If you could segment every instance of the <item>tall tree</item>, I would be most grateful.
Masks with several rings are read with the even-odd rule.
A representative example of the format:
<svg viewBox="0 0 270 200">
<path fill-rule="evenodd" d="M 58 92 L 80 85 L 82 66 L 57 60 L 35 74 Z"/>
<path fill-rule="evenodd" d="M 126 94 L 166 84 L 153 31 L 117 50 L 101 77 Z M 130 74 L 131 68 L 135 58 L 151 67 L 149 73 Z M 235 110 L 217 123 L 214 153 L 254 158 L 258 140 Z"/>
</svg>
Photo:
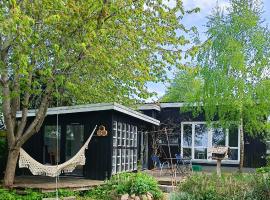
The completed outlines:
<svg viewBox="0 0 270 200">
<path fill-rule="evenodd" d="M 229 122 L 236 122 L 240 127 L 240 171 L 242 171 L 244 155 L 244 130 L 249 134 L 254 135 L 259 134 L 266 134 L 269 129 L 269 124 L 266 119 L 270 112 L 270 33 L 266 26 L 264 26 L 261 16 L 263 7 L 260 1 L 250 0 L 230 0 L 231 7 L 226 15 L 219 7 L 208 17 L 207 30 L 208 39 L 202 46 L 195 60 L 196 67 L 183 69 L 186 74 L 190 73 L 193 75 L 187 75 L 194 81 L 190 81 L 190 85 L 186 87 L 179 86 L 179 82 L 176 78 L 175 83 L 168 93 L 173 92 L 179 88 L 178 94 L 186 93 L 185 98 L 187 104 L 202 103 L 203 107 L 198 106 L 193 108 L 199 111 L 204 111 L 208 121 L 213 121 L 217 116 L 223 125 L 228 125 Z M 187 89 L 195 85 L 194 89 L 191 94 Z"/>
<path fill-rule="evenodd" d="M 1 0 L 0 5 L 0 96 L 4 96 L 2 105 L 7 134 L 9 151 L 7 165 L 5 172 L 4 183 L 6 187 L 13 184 L 16 165 L 20 147 L 34 134 L 39 130 L 42 125 L 48 107 L 52 104 L 52 100 L 59 96 L 58 91 L 65 97 L 69 104 L 74 102 L 78 103 L 116 101 L 126 103 L 135 97 L 140 98 L 145 98 L 150 96 L 146 86 L 146 82 L 164 80 L 168 65 L 179 65 L 181 57 L 181 48 L 187 41 L 178 31 L 189 32 L 180 22 L 185 13 L 181 1 L 177 1 L 175 5 L 168 5 L 165 1 L 157 0 L 57 0 Z M 31 106 L 37 110 L 35 119 L 31 122 L 27 121 L 28 110 Z M 22 117 L 18 120 L 15 115 L 18 110 L 22 110 Z"/>
</svg>

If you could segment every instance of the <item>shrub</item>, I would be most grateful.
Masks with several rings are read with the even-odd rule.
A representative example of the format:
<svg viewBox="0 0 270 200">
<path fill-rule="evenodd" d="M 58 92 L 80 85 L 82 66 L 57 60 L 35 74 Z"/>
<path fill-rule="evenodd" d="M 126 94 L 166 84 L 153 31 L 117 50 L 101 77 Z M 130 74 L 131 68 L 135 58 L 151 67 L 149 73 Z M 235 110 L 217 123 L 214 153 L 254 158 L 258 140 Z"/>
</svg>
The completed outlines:
<svg viewBox="0 0 270 200">
<path fill-rule="evenodd" d="M 267 167 L 261 167 L 256 169 L 256 172 L 259 173 L 269 173 L 270 171 L 270 166 L 265 166 Z"/>
<path fill-rule="evenodd" d="M 91 190 L 85 194 L 85 196 L 90 197 L 94 199 L 111 199 L 115 198 L 120 195 L 124 194 L 128 194 L 132 195 L 133 194 L 138 195 L 147 194 L 145 193 L 149 192 L 152 194 L 155 199 L 161 199 L 162 197 L 162 193 L 159 188 L 158 185 L 157 181 L 152 177 L 144 173 L 122 173 L 112 177 L 111 180 L 107 181 L 107 183 L 103 185 Z"/>
<path fill-rule="evenodd" d="M 256 175 L 258 176 L 253 176 L 253 181 L 251 186 L 252 190 L 251 195 L 251 199 L 256 200 L 269 200 L 270 198 L 270 179 L 269 175 Z"/>
<path fill-rule="evenodd" d="M 220 179 L 218 176 L 214 175 L 195 174 L 188 179 L 183 183 L 180 184 L 178 188 L 178 193 L 173 195 L 172 199 L 179 199 L 202 200 L 228 200 L 232 199 L 237 200 L 252 200 L 250 199 L 259 200 L 265 200 L 270 199 L 269 187 L 270 185 L 270 179 L 258 174 L 241 174 L 223 175 Z"/>
<path fill-rule="evenodd" d="M 26 190 L 25 189 L 24 194 L 18 194 L 17 195 L 16 190 L 12 190 L 0 189 L 0 199 L 3 200 L 42 200 L 42 198 L 50 197 L 54 197 L 56 196 L 55 192 L 49 193 L 42 193 L 37 191 L 31 190 Z M 59 197 L 77 196 L 77 193 L 70 190 L 64 190 L 61 189 L 58 191 Z"/>
</svg>

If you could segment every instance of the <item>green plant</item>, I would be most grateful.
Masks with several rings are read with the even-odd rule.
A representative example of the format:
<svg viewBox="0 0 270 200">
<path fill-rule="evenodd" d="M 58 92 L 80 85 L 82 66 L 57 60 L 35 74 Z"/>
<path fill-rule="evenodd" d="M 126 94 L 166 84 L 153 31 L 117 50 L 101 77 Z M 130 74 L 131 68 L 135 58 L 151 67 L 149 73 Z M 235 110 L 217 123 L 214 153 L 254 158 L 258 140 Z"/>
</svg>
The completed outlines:
<svg viewBox="0 0 270 200">
<path fill-rule="evenodd" d="M 3 200 L 43 200 L 41 199 L 50 197 L 52 198 L 56 196 L 55 192 L 49 193 L 42 193 L 38 191 L 33 191 L 35 190 L 28 189 L 23 192 L 23 194 L 17 194 L 16 190 L 12 190 L 2 189 L 0 187 L 0 199 Z M 60 189 L 58 192 L 58 196 L 61 197 L 76 196 L 80 195 L 78 193 L 70 190 L 66 190 Z"/>
<path fill-rule="evenodd" d="M 270 179 L 269 175 L 256 175 L 258 176 L 253 176 L 253 181 L 251 186 L 252 190 L 251 195 L 251 199 L 256 200 L 266 200 L 270 199 Z"/>
<path fill-rule="evenodd" d="M 162 193 L 159 188 L 158 185 L 157 181 L 152 177 L 144 173 L 122 173 L 114 176 L 108 181 L 103 185 L 89 191 L 85 193 L 86 198 L 87 197 L 91 197 L 93 199 L 113 199 L 120 195 L 125 194 L 130 194 L 141 195 L 146 194 L 148 191 L 152 194 L 155 199 L 161 199 L 162 197 Z"/>
<path fill-rule="evenodd" d="M 270 166 L 265 166 L 267 167 L 261 167 L 256 169 L 256 172 L 259 173 L 269 173 L 270 171 Z"/>
<path fill-rule="evenodd" d="M 220 178 L 216 175 L 194 174 L 196 175 L 191 176 L 188 180 L 183 183 L 179 185 L 179 192 L 183 192 L 189 194 L 191 199 L 198 200 L 219 200 L 240 199 L 245 199 L 248 195 L 248 191 L 250 191 L 250 176 L 243 175 L 239 174 L 228 175 L 224 175 Z"/>
<path fill-rule="evenodd" d="M 178 192 L 172 196 L 171 200 L 179 200 L 183 199 L 194 200 L 228 200 L 232 199 L 237 200 L 266 200 L 270 199 L 270 177 L 259 174 L 236 174 L 224 175 L 220 178 L 215 175 L 195 174 L 183 183 L 180 184 L 178 188 Z"/>
<path fill-rule="evenodd" d="M 267 155 L 266 158 L 266 166 L 269 167 L 270 167 L 270 155 Z"/>
</svg>

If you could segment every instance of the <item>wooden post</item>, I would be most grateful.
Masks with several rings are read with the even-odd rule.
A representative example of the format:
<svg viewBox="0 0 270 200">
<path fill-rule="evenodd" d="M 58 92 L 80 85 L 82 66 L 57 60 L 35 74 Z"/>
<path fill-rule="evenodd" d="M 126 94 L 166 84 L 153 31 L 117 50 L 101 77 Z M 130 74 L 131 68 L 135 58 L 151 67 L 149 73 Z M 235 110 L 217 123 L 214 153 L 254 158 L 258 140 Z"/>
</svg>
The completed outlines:
<svg viewBox="0 0 270 200">
<path fill-rule="evenodd" d="M 216 166 L 217 174 L 220 178 L 221 176 L 221 159 L 217 159 L 217 168 Z"/>
</svg>

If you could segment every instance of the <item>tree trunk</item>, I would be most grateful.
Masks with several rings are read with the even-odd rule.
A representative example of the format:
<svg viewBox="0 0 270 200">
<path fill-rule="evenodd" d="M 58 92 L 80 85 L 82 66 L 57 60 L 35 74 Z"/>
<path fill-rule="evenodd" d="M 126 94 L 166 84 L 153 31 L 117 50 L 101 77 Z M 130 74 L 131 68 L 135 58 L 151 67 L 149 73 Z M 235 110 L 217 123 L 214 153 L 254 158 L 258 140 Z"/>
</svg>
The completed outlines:
<svg viewBox="0 0 270 200">
<path fill-rule="evenodd" d="M 12 187 L 12 186 L 14 182 L 15 173 L 17 162 L 19 155 L 19 149 L 10 149 L 8 153 L 8 157 L 6 167 L 4 179 L 4 186 L 7 187 Z"/>
<path fill-rule="evenodd" d="M 242 172 L 244 163 L 244 139 L 243 124 L 243 120 L 241 117 L 240 128 L 240 159 L 239 168 L 239 172 Z"/>
</svg>

